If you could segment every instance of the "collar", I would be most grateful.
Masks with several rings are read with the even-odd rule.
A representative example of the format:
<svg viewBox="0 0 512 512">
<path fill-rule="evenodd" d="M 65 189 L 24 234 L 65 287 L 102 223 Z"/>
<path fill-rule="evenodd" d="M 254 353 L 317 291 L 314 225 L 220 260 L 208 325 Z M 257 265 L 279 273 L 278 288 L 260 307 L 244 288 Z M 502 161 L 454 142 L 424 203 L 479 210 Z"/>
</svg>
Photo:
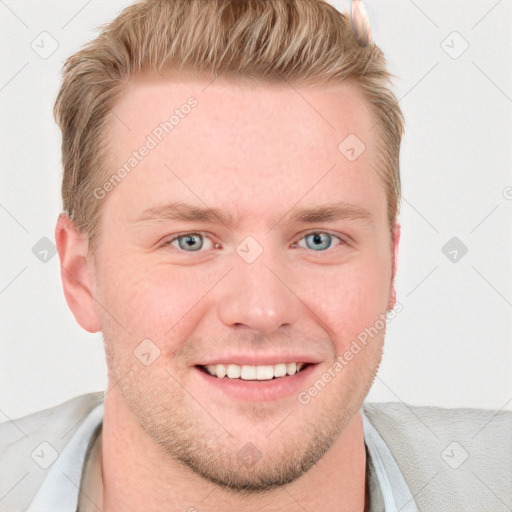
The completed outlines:
<svg viewBox="0 0 512 512">
<path fill-rule="evenodd" d="M 28 508 L 25 512 L 53 512 L 58 511 L 75 512 L 77 508 L 79 491 L 84 463 L 91 439 L 94 433 L 103 421 L 104 404 L 101 403 L 89 412 L 77 429 L 56 460 Z"/>
<path fill-rule="evenodd" d="M 416 504 L 409 488 L 397 464 L 385 442 L 370 422 L 362 410 L 360 410 L 363 420 L 363 429 L 364 441 L 380 488 L 384 509 L 387 512 L 419 512 Z"/>
</svg>

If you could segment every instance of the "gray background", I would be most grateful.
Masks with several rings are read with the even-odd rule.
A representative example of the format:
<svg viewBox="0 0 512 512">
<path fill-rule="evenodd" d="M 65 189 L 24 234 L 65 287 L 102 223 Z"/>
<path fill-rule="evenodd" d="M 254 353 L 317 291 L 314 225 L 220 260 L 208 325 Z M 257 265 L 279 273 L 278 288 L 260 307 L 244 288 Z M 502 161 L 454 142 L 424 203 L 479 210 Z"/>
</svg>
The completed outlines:
<svg viewBox="0 0 512 512">
<path fill-rule="evenodd" d="M 512 254 L 511 222 L 512 214 L 511 136 L 512 130 L 512 79 L 510 70 L 512 5 L 511 0 L 413 0 L 366 1 L 374 38 L 385 53 L 394 79 L 394 88 L 407 120 L 401 160 L 403 186 L 402 235 L 397 291 L 403 310 L 389 325 L 383 364 L 368 400 L 451 407 L 512 408 L 511 372 Z M 1 166 L 0 215 L 3 260 L 0 266 L 0 323 L 2 327 L 0 367 L 0 422 L 51 406 L 77 395 L 106 388 L 106 374 L 101 335 L 84 332 L 75 322 L 62 293 L 57 255 L 52 255 L 53 231 L 60 208 L 60 133 L 53 121 L 52 110 L 59 84 L 59 71 L 64 60 L 97 33 L 94 28 L 112 19 L 129 1 L 71 0 L 24 1 L 0 0 L 0 112 Z M 343 11 L 348 11 L 348 1 L 332 2 Z"/>
</svg>

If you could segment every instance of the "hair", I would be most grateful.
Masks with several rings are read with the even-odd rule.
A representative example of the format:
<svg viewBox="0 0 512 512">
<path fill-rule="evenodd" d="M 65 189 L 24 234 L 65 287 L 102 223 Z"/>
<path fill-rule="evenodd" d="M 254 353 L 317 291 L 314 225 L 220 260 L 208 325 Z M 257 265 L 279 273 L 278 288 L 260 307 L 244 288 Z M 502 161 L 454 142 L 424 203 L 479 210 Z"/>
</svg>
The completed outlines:
<svg viewBox="0 0 512 512">
<path fill-rule="evenodd" d="M 63 175 L 61 191 L 64 212 L 72 219 L 76 227 L 88 236 L 90 252 L 94 252 L 99 229 L 101 201 L 94 196 L 93 191 L 104 182 L 109 170 L 108 126 L 113 116 L 112 109 L 122 95 L 129 80 L 137 77 L 188 70 L 216 77 L 222 74 L 258 81 L 296 85 L 314 85 L 347 82 L 355 83 L 369 106 L 377 128 L 377 160 L 374 167 L 383 181 L 387 198 L 389 227 L 393 228 L 399 209 L 401 192 L 399 164 L 400 143 L 404 130 L 404 119 L 396 97 L 389 87 L 392 75 L 387 71 L 384 53 L 372 42 L 366 46 L 360 46 L 355 39 L 348 17 L 324 0 L 141 0 L 127 7 L 111 22 L 102 26 L 98 36 L 65 61 L 62 72 L 62 83 L 54 107 L 54 117 L 62 133 L 62 155 Z"/>
</svg>

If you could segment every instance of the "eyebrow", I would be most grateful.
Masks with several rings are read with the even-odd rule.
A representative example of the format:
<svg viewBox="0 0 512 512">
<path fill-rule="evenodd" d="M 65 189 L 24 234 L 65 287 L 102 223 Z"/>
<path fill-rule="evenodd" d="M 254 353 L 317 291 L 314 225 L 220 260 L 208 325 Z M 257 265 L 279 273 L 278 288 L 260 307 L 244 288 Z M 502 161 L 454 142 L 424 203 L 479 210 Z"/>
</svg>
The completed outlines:
<svg viewBox="0 0 512 512">
<path fill-rule="evenodd" d="M 229 227 L 235 227 L 236 223 L 231 214 L 215 207 L 203 207 L 181 202 L 172 202 L 167 204 L 146 209 L 136 223 L 152 221 L 160 222 L 173 220 L 178 221 L 203 222 L 213 224 L 223 224 Z M 273 226 L 286 218 L 287 223 L 305 223 L 309 224 L 346 219 L 351 220 L 361 219 L 368 222 L 372 222 L 373 216 L 369 210 L 358 205 L 341 201 L 322 205 L 299 208 L 293 208 L 283 215 L 270 219 Z"/>
</svg>

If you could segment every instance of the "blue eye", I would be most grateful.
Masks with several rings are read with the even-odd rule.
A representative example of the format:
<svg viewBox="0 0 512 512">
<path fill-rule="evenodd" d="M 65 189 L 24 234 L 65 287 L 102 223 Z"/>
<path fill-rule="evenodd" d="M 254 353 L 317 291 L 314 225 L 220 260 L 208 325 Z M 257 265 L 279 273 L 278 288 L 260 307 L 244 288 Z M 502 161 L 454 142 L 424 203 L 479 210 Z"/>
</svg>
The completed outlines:
<svg viewBox="0 0 512 512">
<path fill-rule="evenodd" d="M 318 250 L 323 251 L 331 247 L 333 238 L 337 239 L 341 242 L 344 242 L 340 238 L 336 236 L 329 233 L 323 232 L 314 232 L 304 236 L 299 242 L 305 239 L 306 247 L 318 252 Z"/>
<path fill-rule="evenodd" d="M 179 237 L 178 240 L 180 248 L 185 250 L 190 248 L 193 252 L 201 249 L 203 245 L 203 242 L 200 235 L 192 233 L 191 234 Z"/>
<path fill-rule="evenodd" d="M 179 235 L 168 241 L 164 245 L 174 245 L 174 241 L 178 241 L 179 250 L 180 249 L 186 252 L 196 252 L 202 249 L 204 244 L 203 240 L 206 238 L 204 233 L 193 232 Z"/>
</svg>

